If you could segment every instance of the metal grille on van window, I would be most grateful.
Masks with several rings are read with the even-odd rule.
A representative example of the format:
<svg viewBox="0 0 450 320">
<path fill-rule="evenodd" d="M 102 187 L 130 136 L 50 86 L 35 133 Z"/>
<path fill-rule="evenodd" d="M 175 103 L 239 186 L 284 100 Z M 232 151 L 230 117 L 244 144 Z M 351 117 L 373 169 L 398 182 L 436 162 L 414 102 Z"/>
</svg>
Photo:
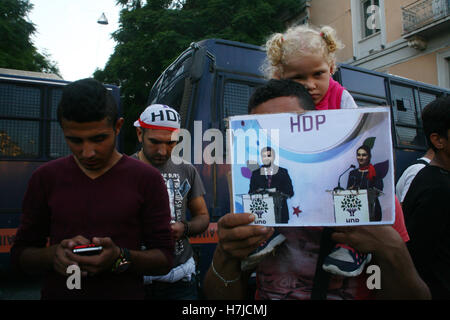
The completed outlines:
<svg viewBox="0 0 450 320">
<path fill-rule="evenodd" d="M 392 91 L 395 109 L 393 110 L 394 116 L 394 120 L 396 124 L 411 125 L 417 125 L 416 111 L 413 90 L 413 88 L 407 86 L 399 85 L 392 85 Z"/>
<path fill-rule="evenodd" d="M 22 86 L 18 86 L 13 84 L 1 83 L 0 86 L 0 116 L 9 117 L 22 117 L 37 118 L 41 116 L 41 110 L 40 106 L 41 96 L 41 91 L 37 88 Z"/>
<path fill-rule="evenodd" d="M 57 108 L 62 96 L 62 89 L 52 89 L 51 92 L 50 106 L 51 110 L 50 112 L 52 121 L 53 120 L 57 120 Z"/>
<path fill-rule="evenodd" d="M 70 150 L 66 143 L 62 130 L 57 120 L 57 107 L 62 96 L 62 89 L 58 88 L 59 89 L 52 89 L 51 92 L 50 106 L 51 110 L 51 117 L 52 121 L 50 123 L 50 140 L 49 147 L 50 145 L 49 153 L 50 158 L 57 158 L 68 155 L 70 154 Z"/>
<path fill-rule="evenodd" d="M 395 116 L 396 114 L 395 120 L 400 124 L 415 125 L 417 124 L 415 108 L 414 104 L 414 100 L 413 100 L 409 98 L 396 98 L 395 101 L 396 109 Z"/>
<path fill-rule="evenodd" d="M 57 158 L 69 155 L 71 151 L 70 150 L 65 141 L 64 135 L 60 126 L 58 122 L 51 122 L 50 129 L 50 145 L 49 156 L 52 158 Z"/>
<path fill-rule="evenodd" d="M 224 117 L 232 116 L 236 115 L 247 114 L 248 110 L 248 102 L 253 90 L 251 86 L 239 83 L 231 82 L 226 82 L 224 88 Z"/>
<path fill-rule="evenodd" d="M 421 110 L 427 106 L 430 102 L 434 101 L 437 97 L 437 95 L 436 94 L 432 94 L 424 92 L 419 92 L 420 106 L 421 104 Z"/>
<path fill-rule="evenodd" d="M 400 126 L 396 126 L 396 130 L 398 141 L 400 144 L 405 145 L 420 145 L 420 143 L 417 143 L 418 136 L 417 133 L 417 129 L 415 128 L 404 127 Z"/>
<path fill-rule="evenodd" d="M 393 111 L 397 141 L 400 145 L 411 146 L 417 146 L 421 144 L 418 140 L 419 139 L 418 128 L 418 121 L 414 96 L 414 91 L 412 87 L 401 85 L 392 85 L 393 101 L 394 106 Z"/>
<path fill-rule="evenodd" d="M 0 119 L 0 157 L 17 158 L 36 158 L 39 154 L 39 121 Z"/>
<path fill-rule="evenodd" d="M 41 97 L 41 89 L 7 83 L 0 83 L 0 157 L 15 158 L 35 158 L 39 156 L 40 143 L 40 137 Z"/>
</svg>

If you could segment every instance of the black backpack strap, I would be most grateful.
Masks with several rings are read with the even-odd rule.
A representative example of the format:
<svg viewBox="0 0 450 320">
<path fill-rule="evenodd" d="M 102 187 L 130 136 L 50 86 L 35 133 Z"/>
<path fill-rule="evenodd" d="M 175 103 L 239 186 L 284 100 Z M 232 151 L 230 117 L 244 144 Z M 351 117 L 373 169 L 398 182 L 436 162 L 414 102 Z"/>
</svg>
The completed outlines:
<svg viewBox="0 0 450 320">
<path fill-rule="evenodd" d="M 428 162 L 422 159 L 418 159 L 415 163 L 416 164 L 424 164 L 426 166 L 430 165 L 429 164 Z"/>
<path fill-rule="evenodd" d="M 406 170 L 408 168 L 413 165 L 418 164 L 425 164 L 423 165 L 428 166 L 429 164 L 428 162 L 420 158 L 418 159 L 416 159 L 415 162 L 412 163 L 403 170 L 399 176 L 400 178 Z"/>
<path fill-rule="evenodd" d="M 311 297 L 311 300 L 326 300 L 330 277 L 329 273 L 323 270 L 322 266 L 325 258 L 331 251 L 335 244 L 331 239 L 331 235 L 333 231 L 331 228 L 324 228 L 321 236 L 319 256 L 317 261 L 314 279 Z"/>
</svg>

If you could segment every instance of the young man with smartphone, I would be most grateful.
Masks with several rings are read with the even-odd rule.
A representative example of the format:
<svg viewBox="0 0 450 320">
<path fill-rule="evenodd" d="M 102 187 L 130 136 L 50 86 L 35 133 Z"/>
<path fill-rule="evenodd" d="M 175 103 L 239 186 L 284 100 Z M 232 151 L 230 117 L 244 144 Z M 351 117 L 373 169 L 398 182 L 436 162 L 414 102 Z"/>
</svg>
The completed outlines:
<svg viewBox="0 0 450 320">
<path fill-rule="evenodd" d="M 111 95 L 103 85 L 94 79 L 83 79 L 65 86 L 58 108 L 58 119 L 72 155 L 48 162 L 36 170 L 31 178 L 24 198 L 22 220 L 11 252 L 13 264 L 27 273 L 45 272 L 45 276 L 42 291 L 42 299 L 142 299 L 144 295 L 142 274 L 165 274 L 172 266 L 174 245 L 171 234 L 168 198 L 164 182 L 158 171 L 117 151 L 116 140 L 124 120 L 118 117 L 117 107 Z M 66 285 L 67 267 L 77 264 L 84 276 L 81 282 L 81 289 L 70 290 Z M 76 246 L 97 250 L 97 254 L 83 255 L 72 251 Z M 148 247 L 145 251 L 140 250 L 142 243 Z"/>
</svg>

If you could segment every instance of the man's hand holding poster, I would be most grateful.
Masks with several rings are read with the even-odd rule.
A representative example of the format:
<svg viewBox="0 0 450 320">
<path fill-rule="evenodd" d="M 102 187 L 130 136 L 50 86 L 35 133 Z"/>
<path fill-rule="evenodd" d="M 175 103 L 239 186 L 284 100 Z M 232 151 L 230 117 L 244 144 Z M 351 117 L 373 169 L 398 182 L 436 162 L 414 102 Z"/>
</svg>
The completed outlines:
<svg viewBox="0 0 450 320">
<path fill-rule="evenodd" d="M 231 166 L 233 204 L 235 213 L 249 212 L 255 215 L 255 223 L 267 226 L 327 226 L 350 225 L 389 224 L 394 223 L 394 170 L 389 108 L 385 107 L 317 111 L 311 111 L 300 114 L 292 113 L 238 116 L 230 117 L 228 137 Z"/>
</svg>

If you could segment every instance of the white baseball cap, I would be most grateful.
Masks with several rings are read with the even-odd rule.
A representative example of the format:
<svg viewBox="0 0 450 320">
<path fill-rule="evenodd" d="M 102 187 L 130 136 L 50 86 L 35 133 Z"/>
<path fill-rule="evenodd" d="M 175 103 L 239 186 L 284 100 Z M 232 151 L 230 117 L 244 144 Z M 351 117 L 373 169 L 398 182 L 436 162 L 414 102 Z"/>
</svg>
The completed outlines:
<svg viewBox="0 0 450 320">
<path fill-rule="evenodd" d="M 158 104 L 154 104 L 149 106 L 143 111 L 138 120 L 134 122 L 134 127 L 140 127 L 150 129 L 160 129 L 172 131 L 179 130 L 181 121 L 180 116 L 178 112 L 172 108 L 166 105 Z"/>
</svg>

